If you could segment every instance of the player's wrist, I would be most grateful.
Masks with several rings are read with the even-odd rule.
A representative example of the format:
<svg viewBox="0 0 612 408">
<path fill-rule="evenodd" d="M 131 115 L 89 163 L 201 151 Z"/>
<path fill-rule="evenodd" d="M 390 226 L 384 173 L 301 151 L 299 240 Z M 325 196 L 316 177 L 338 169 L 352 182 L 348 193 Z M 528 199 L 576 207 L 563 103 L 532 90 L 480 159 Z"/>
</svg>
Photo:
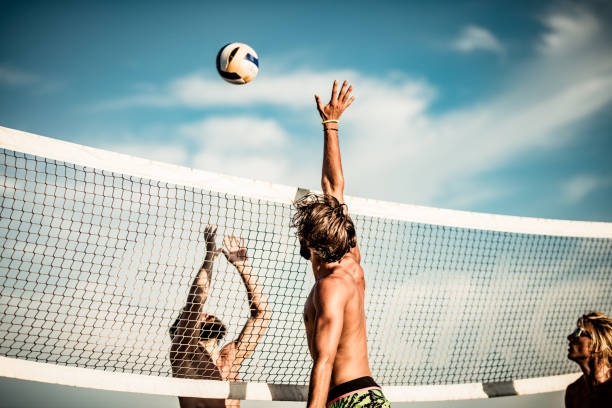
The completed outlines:
<svg viewBox="0 0 612 408">
<path fill-rule="evenodd" d="M 330 131 L 334 132 L 334 131 L 338 132 L 338 119 L 323 119 L 321 122 L 324 131 Z"/>
<path fill-rule="evenodd" d="M 338 131 L 339 125 L 339 121 L 336 119 L 326 119 L 321 122 L 323 126 L 323 130 L 326 131 Z"/>
</svg>

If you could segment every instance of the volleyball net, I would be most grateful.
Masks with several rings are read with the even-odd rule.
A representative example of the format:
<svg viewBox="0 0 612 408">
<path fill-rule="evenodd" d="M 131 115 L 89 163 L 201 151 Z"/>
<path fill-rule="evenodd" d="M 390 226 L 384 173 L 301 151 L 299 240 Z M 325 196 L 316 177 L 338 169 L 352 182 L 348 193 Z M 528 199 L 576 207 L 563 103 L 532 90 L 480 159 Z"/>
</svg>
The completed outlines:
<svg viewBox="0 0 612 408">
<path fill-rule="evenodd" d="M 4 376 L 121 391 L 190 396 L 304 400 L 311 364 L 302 321 L 303 304 L 314 280 L 290 225 L 293 200 L 305 192 L 301 189 L 184 168 L 77 145 L 0 127 L 0 360 L 0 375 Z M 374 377 L 394 401 L 469 398 L 558 390 L 576 377 L 574 365 L 566 359 L 567 337 L 579 316 L 592 309 L 612 313 L 612 224 L 522 218 L 436 209 L 348 197 L 346 201 L 355 223 L 367 282 L 366 303 L 369 358 Z M 189 290 L 206 254 L 205 227 L 217 224 L 217 248 L 227 234 L 244 237 L 249 261 L 270 312 L 250 356 L 239 365 L 235 383 L 173 378 L 170 330 L 186 303 Z M 220 346 L 237 338 L 252 314 L 247 290 L 238 270 L 220 255 L 213 264 L 209 293 L 202 310 L 222 321 L 228 330 Z"/>
</svg>

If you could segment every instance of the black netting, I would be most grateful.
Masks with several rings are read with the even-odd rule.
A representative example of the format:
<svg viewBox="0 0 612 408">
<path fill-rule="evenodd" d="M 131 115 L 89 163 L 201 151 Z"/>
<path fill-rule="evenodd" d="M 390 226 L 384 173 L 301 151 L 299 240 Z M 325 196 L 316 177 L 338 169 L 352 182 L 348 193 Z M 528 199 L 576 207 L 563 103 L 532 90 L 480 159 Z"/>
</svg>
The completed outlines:
<svg viewBox="0 0 612 408">
<path fill-rule="evenodd" d="M 286 384 L 307 384 L 311 366 L 302 320 L 302 306 L 313 282 L 308 263 L 300 258 L 298 242 L 289 226 L 292 210 L 291 205 L 179 186 L 46 159 L 0 149 L 1 204 L 0 223 L 0 355 L 50 363 L 157 376 L 172 376 L 169 330 L 184 307 L 192 283 L 206 256 L 205 229 L 208 224 L 218 225 L 217 246 L 221 247 L 223 235 L 233 234 L 245 237 L 249 263 L 272 313 L 264 335 L 239 370 L 238 380 Z M 566 358 L 567 336 L 578 316 L 589 310 L 612 311 L 612 240 L 520 234 L 430 225 L 354 215 L 367 282 L 366 301 L 370 363 L 376 380 L 383 385 L 435 384 L 493 382 L 574 372 L 575 368 Z M 251 314 L 245 286 L 238 270 L 220 255 L 213 264 L 209 294 L 202 311 L 221 320 L 228 329 L 222 345 L 237 338 Z"/>
</svg>

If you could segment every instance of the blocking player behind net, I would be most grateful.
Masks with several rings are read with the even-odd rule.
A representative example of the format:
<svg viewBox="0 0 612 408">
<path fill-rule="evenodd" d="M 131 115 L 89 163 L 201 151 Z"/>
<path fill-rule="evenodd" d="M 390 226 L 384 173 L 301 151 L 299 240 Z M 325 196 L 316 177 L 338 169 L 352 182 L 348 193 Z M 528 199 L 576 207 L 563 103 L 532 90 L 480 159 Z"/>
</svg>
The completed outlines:
<svg viewBox="0 0 612 408">
<path fill-rule="evenodd" d="M 249 265 L 246 247 L 236 236 L 228 235 L 224 240 L 225 248 L 217 249 L 215 242 L 217 227 L 208 225 L 205 230 L 206 254 L 204 262 L 193 282 L 188 295 L 186 304 L 170 330 L 172 342 L 170 357 L 173 376 L 181 378 L 237 381 L 239 368 L 243 361 L 251 355 L 268 327 L 271 315 L 264 293 L 252 269 Z M 220 349 L 219 343 L 226 335 L 226 327 L 217 317 L 203 312 L 204 304 L 208 297 L 214 261 L 221 251 L 240 274 L 246 288 L 251 314 L 238 337 Z M 239 400 L 232 400 L 179 397 L 180 408 L 199 408 L 240 407 Z"/>
<path fill-rule="evenodd" d="M 344 181 L 338 139 L 338 120 L 343 112 L 353 101 L 355 97 L 350 97 L 352 87 L 345 81 L 337 95 L 337 82 L 334 81 L 330 103 L 323 106 L 319 97 L 315 96 L 318 110 L 324 127 L 324 144 L 322 177 L 321 182 L 323 195 L 309 195 L 295 202 L 296 212 L 291 223 L 297 230 L 302 256 L 310 260 L 316 281 L 307 299 L 304 310 L 304 319 L 308 344 L 313 361 L 307 404 L 309 408 L 390 407 L 380 388 L 372 379 L 368 361 L 364 304 L 365 288 L 364 272 L 360 265 L 361 259 L 354 226 L 343 200 Z"/>
</svg>

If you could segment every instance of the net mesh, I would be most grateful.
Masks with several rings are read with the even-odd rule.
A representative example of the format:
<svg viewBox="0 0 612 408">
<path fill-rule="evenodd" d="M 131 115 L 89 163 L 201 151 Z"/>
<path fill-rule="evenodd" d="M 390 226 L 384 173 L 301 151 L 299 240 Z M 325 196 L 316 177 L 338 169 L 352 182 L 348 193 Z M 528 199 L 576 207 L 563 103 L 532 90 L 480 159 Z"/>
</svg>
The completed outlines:
<svg viewBox="0 0 612 408">
<path fill-rule="evenodd" d="M 238 368 L 238 380 L 285 384 L 308 384 L 311 363 L 302 322 L 302 306 L 314 281 L 307 262 L 300 258 L 298 241 L 290 227 L 291 205 L 145 179 L 0 149 L 1 202 L 0 227 L 0 355 L 63 365 L 164 377 L 172 376 L 169 329 L 184 308 L 191 285 L 207 253 L 204 232 L 208 224 L 218 225 L 217 246 L 226 233 L 245 237 L 249 261 L 270 307 L 271 318 L 253 353 Z M 502 381 L 570 373 L 576 369 L 566 358 L 567 336 L 579 315 L 590 310 L 612 312 L 612 240 L 603 238 L 577 238 L 490 231 L 425 224 L 359 215 L 354 215 L 367 283 L 366 302 L 370 364 L 376 381 L 385 385 L 447 384 Z M 228 329 L 222 345 L 237 338 L 251 315 L 247 292 L 239 271 L 220 255 L 213 264 L 211 286 L 202 311 L 220 319 Z"/>
</svg>

